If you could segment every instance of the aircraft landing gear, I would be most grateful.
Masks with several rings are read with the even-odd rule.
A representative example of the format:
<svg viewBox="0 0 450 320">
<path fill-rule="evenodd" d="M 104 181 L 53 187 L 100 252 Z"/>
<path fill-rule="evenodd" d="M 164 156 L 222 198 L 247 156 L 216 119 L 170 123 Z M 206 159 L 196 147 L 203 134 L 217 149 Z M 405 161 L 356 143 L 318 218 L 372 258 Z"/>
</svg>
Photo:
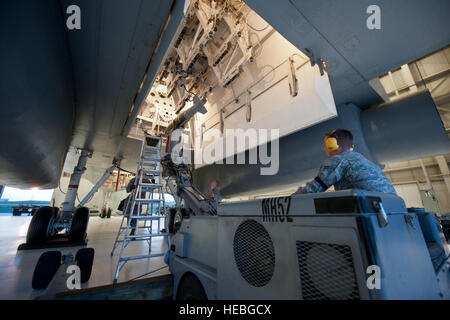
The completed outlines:
<svg viewBox="0 0 450 320">
<path fill-rule="evenodd" d="M 61 210 L 56 207 L 42 207 L 35 213 L 30 224 L 27 235 L 27 245 L 37 245 L 44 244 L 53 238 L 61 237 L 68 238 L 69 242 L 81 242 L 85 240 L 90 213 L 88 208 L 82 206 L 87 203 L 110 176 L 119 163 L 113 159 L 113 165 L 109 168 L 86 196 L 80 202 L 75 208 L 75 201 L 82 175 L 86 170 L 87 159 L 92 157 L 92 153 L 82 149 L 78 161 L 78 162 L 71 175 L 67 192 L 64 201 L 61 205 Z M 110 208 L 106 214 L 109 219 L 111 215 Z M 62 244 L 60 240 L 59 244 Z"/>
<path fill-rule="evenodd" d="M 72 218 L 72 221 L 68 237 L 70 241 L 82 241 L 85 239 L 89 218 L 89 209 L 85 207 L 81 207 L 76 210 Z"/>
<path fill-rule="evenodd" d="M 89 220 L 89 209 L 86 207 L 77 208 L 70 222 L 58 223 L 61 219 L 58 208 L 46 206 L 47 207 L 42 207 L 36 212 L 31 221 L 28 230 L 26 240 L 27 244 L 43 244 L 56 236 L 59 231 L 66 229 L 64 236 L 67 236 L 70 242 L 80 242 L 84 240 L 86 236 L 86 233 Z"/>
<path fill-rule="evenodd" d="M 46 206 L 38 209 L 36 213 L 34 214 L 29 226 L 26 238 L 27 243 L 33 244 L 37 244 L 45 242 L 48 238 L 48 233 L 52 220 L 54 220 L 58 210 L 59 209 L 55 207 Z"/>
</svg>

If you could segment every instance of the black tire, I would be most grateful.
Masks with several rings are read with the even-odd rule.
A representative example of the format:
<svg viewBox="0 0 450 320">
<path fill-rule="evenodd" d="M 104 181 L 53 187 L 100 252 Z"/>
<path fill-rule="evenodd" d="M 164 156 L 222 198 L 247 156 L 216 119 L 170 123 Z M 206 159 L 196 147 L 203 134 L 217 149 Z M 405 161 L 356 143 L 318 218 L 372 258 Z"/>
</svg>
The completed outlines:
<svg viewBox="0 0 450 320">
<path fill-rule="evenodd" d="M 54 211 L 53 212 L 54 217 L 56 217 L 57 216 L 59 212 L 59 208 L 57 207 L 52 207 Z"/>
<path fill-rule="evenodd" d="M 26 243 L 36 244 L 44 242 L 47 240 L 47 229 L 52 217 L 54 216 L 55 211 L 53 207 L 46 206 L 38 209 L 36 213 L 33 216 L 28 229 L 26 239 Z"/>
<path fill-rule="evenodd" d="M 35 267 L 32 280 L 32 289 L 39 290 L 47 288 L 51 280 L 52 280 L 61 264 L 61 256 L 62 256 L 60 251 L 49 251 L 43 253 L 40 257 Z"/>
<path fill-rule="evenodd" d="M 76 210 L 73 216 L 70 230 L 69 235 L 68 237 L 70 241 L 82 241 L 85 239 L 89 218 L 89 209 L 86 207 L 81 207 Z"/>
<path fill-rule="evenodd" d="M 172 208 L 169 209 L 169 214 L 168 225 L 169 233 L 173 234 L 174 233 L 175 233 L 174 227 L 174 223 L 176 211 L 176 209 Z"/>
<path fill-rule="evenodd" d="M 90 278 L 93 264 L 95 251 L 93 248 L 82 248 L 76 253 L 75 260 L 80 269 L 81 273 L 81 283 L 83 283 L 89 280 Z"/>
<path fill-rule="evenodd" d="M 182 278 L 178 287 L 176 299 L 179 300 L 208 300 L 207 296 L 201 283 L 199 279 L 195 275 L 191 273 L 187 273 Z"/>
<path fill-rule="evenodd" d="M 186 218 L 190 217 L 189 216 L 189 214 L 187 213 L 185 208 L 182 208 L 180 211 L 182 215 L 183 219 Z"/>
<path fill-rule="evenodd" d="M 111 208 L 108 208 L 106 216 L 108 218 L 112 217 L 111 216 L 112 211 Z"/>
<path fill-rule="evenodd" d="M 174 234 L 177 233 L 181 226 L 181 224 L 185 216 L 184 214 L 183 216 L 183 211 L 180 212 L 173 208 L 172 207 L 169 211 L 169 219 L 168 223 L 169 231 L 170 234 Z M 178 220 L 178 222 L 175 221 Z"/>
<path fill-rule="evenodd" d="M 444 235 L 446 239 L 446 241 L 450 241 L 450 223 L 446 222 L 444 223 L 442 223 L 442 230 Z"/>
</svg>

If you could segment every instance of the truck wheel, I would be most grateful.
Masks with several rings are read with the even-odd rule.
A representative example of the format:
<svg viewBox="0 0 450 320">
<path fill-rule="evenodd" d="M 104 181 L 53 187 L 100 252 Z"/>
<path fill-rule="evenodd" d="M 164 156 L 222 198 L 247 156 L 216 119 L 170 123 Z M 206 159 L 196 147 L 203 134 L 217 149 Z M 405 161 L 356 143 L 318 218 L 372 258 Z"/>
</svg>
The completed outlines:
<svg viewBox="0 0 450 320">
<path fill-rule="evenodd" d="M 49 251 L 43 253 L 40 257 L 38 261 L 34 270 L 32 281 L 32 288 L 36 290 L 47 288 L 50 282 L 56 273 L 61 264 L 61 256 L 62 256 L 60 251 Z"/>
<path fill-rule="evenodd" d="M 447 224 L 442 226 L 443 232 L 447 242 L 449 242 L 450 240 L 450 224 Z"/>
<path fill-rule="evenodd" d="M 93 248 L 83 248 L 79 250 L 78 250 L 75 257 L 75 260 L 81 272 L 81 283 L 83 283 L 89 280 L 90 278 L 93 264 L 95 251 Z"/>
<path fill-rule="evenodd" d="M 45 206 L 38 209 L 37 211 L 33 216 L 29 226 L 26 238 L 26 243 L 40 243 L 44 242 L 47 238 L 47 233 L 48 227 L 52 217 L 54 216 L 54 211 L 53 207 Z"/>
<path fill-rule="evenodd" d="M 178 287 L 176 299 L 179 300 L 207 300 L 207 297 L 203 287 L 199 279 L 195 275 L 191 273 L 186 273 L 183 277 Z"/>
<path fill-rule="evenodd" d="M 89 209 L 86 207 L 81 207 L 76 210 L 73 216 L 70 230 L 69 235 L 68 237 L 70 241 L 82 241 L 85 239 L 89 218 Z"/>
<path fill-rule="evenodd" d="M 174 234 L 180 229 L 183 218 L 183 216 L 182 212 L 180 212 L 173 208 L 172 207 L 169 211 L 169 222 L 168 220 L 169 233 Z"/>
<path fill-rule="evenodd" d="M 168 225 L 169 233 L 173 234 L 174 233 L 174 220 L 176 212 L 176 209 L 172 208 L 170 208 L 169 211 L 169 216 Z"/>
</svg>

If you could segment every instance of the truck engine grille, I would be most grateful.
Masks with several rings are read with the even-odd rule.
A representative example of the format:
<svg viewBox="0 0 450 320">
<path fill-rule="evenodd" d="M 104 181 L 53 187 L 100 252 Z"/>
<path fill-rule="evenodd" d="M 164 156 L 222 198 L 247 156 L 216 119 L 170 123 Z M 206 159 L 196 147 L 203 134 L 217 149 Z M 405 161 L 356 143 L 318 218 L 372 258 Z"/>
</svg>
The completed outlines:
<svg viewBox="0 0 450 320">
<path fill-rule="evenodd" d="M 306 300 L 356 300 L 360 298 L 358 288 L 353 262 L 351 247 L 344 245 L 329 244 L 301 241 L 296 241 L 298 260 L 301 282 L 302 297 Z"/>
<path fill-rule="evenodd" d="M 274 273 L 275 261 L 275 256 L 274 247 L 270 236 L 265 228 L 259 223 L 254 220 L 246 220 L 238 226 L 235 235 L 233 245 L 235 262 L 243 278 L 252 286 L 259 287 L 265 286 L 271 279 Z"/>
</svg>

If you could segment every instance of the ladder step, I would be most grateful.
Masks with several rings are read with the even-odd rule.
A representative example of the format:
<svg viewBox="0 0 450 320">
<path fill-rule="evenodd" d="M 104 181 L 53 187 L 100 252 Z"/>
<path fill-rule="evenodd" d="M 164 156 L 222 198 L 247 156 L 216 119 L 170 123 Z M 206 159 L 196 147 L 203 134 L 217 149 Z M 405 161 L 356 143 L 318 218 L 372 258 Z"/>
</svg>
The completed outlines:
<svg viewBox="0 0 450 320">
<path fill-rule="evenodd" d="M 149 216 L 131 216 L 130 219 L 145 220 L 156 220 L 166 217 L 164 216 L 156 215 L 152 216 L 148 215 Z M 148 228 L 150 227 L 148 226 L 147 226 Z M 132 228 L 131 226 L 130 229 Z"/>
<path fill-rule="evenodd" d="M 163 187 L 161 186 L 139 186 L 139 192 L 146 192 L 144 193 L 150 192 L 148 193 L 153 192 L 158 193 L 158 189 L 160 189 Z"/>
<path fill-rule="evenodd" d="M 164 256 L 164 253 L 160 253 L 156 254 L 153 254 L 140 256 L 128 257 L 120 258 L 119 261 L 123 261 L 136 260 L 149 258 L 156 257 Z"/>
<path fill-rule="evenodd" d="M 159 192 L 158 190 L 162 188 L 160 187 L 145 186 L 141 186 L 140 188 L 139 186 L 139 192 L 145 193 L 149 193 L 153 192 L 157 193 Z"/>
<path fill-rule="evenodd" d="M 142 158 L 146 161 L 153 161 L 160 162 L 160 158 L 154 157 L 144 157 Z"/>
<path fill-rule="evenodd" d="M 142 172 L 142 173 L 147 174 L 159 175 L 162 172 L 159 170 L 147 170 L 143 169 Z"/>
<path fill-rule="evenodd" d="M 147 238 L 157 237 L 164 236 L 168 235 L 168 233 L 160 233 L 156 234 L 149 234 L 139 235 L 125 236 L 125 239 L 135 239 L 139 240 Z"/>
<path fill-rule="evenodd" d="M 150 189 L 154 189 L 162 187 L 162 184 L 145 183 L 140 183 L 139 186 L 145 187 Z"/>
<path fill-rule="evenodd" d="M 157 220 L 163 217 L 164 216 L 138 216 L 132 215 L 134 216 L 130 216 L 130 219 L 143 220 Z"/>
<path fill-rule="evenodd" d="M 159 163 L 160 162 L 156 163 L 151 163 L 146 162 L 142 163 L 142 166 L 146 166 L 157 167 L 157 166 Z"/>
<path fill-rule="evenodd" d="M 145 150 L 151 150 L 158 151 L 161 149 L 159 147 L 147 146 L 145 146 Z"/>
<path fill-rule="evenodd" d="M 135 201 L 141 203 L 156 203 L 164 201 L 164 199 L 146 199 L 136 198 Z"/>
<path fill-rule="evenodd" d="M 160 233 L 162 234 L 156 234 L 151 237 L 149 236 L 133 238 L 129 237 L 123 239 L 117 240 L 117 243 L 129 242 L 140 241 L 153 241 L 155 240 L 151 240 L 155 237 L 161 237 L 168 236 L 168 234 L 164 233 Z"/>
<path fill-rule="evenodd" d="M 158 156 L 159 156 L 159 151 L 157 150 L 144 150 L 143 153 L 147 153 L 152 154 Z"/>
<path fill-rule="evenodd" d="M 162 188 L 160 187 L 154 187 L 148 186 L 150 187 L 144 186 L 140 187 L 139 188 L 139 192 L 144 193 L 149 193 L 153 192 L 156 193 L 160 192 L 158 190 Z"/>
<path fill-rule="evenodd" d="M 138 226 L 132 227 L 130 226 L 129 230 L 130 228 L 130 230 L 137 229 L 146 229 L 148 230 L 152 227 L 149 225 L 145 225 L 147 226 Z M 126 225 L 125 227 L 120 227 L 120 230 L 125 230 L 127 229 Z M 161 218 L 166 218 L 163 216 L 161 216 Z M 156 218 L 155 220 L 157 220 Z"/>
<path fill-rule="evenodd" d="M 148 138 L 150 138 L 154 140 L 158 140 L 157 141 L 161 140 L 161 137 L 154 136 L 148 135 L 146 133 L 145 137 Z"/>
<path fill-rule="evenodd" d="M 150 163 L 146 162 L 141 164 L 142 167 L 147 167 L 142 169 L 154 170 L 158 170 L 158 168 L 157 168 L 159 164 L 160 163 Z"/>
</svg>

